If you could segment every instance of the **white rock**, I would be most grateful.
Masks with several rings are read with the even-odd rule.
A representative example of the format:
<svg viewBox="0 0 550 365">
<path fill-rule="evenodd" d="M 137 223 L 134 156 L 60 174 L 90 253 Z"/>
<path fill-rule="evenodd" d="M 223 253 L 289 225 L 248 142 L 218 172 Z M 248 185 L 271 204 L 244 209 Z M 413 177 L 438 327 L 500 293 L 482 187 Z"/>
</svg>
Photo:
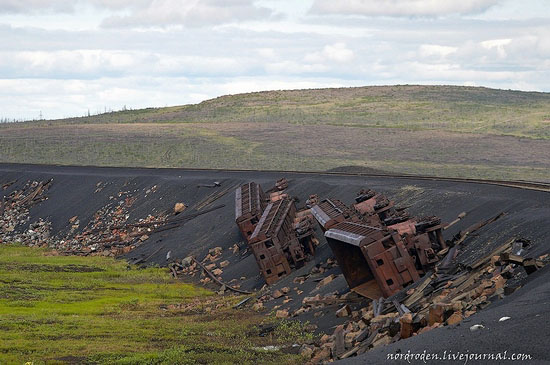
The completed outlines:
<svg viewBox="0 0 550 365">
<path fill-rule="evenodd" d="M 470 331 L 477 331 L 477 330 L 485 328 L 483 325 L 477 324 L 476 325 L 472 325 L 470 328 Z"/>
</svg>

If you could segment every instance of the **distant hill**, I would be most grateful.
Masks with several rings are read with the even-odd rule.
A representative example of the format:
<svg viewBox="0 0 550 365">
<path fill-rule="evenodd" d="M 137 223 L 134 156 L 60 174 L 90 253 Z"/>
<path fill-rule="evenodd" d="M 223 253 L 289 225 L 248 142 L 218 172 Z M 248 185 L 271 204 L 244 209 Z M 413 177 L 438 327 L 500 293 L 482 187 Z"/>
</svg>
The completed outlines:
<svg viewBox="0 0 550 365">
<path fill-rule="evenodd" d="M 352 165 L 394 172 L 420 173 L 440 175 L 503 178 L 548 179 L 550 147 L 550 93 L 527 92 L 489 89 L 481 87 L 400 85 L 349 88 L 272 91 L 223 96 L 192 105 L 122 111 L 78 118 L 0 125 L 0 161 L 12 162 L 144 166 L 242 168 L 308 170 L 323 170 Z"/>
<path fill-rule="evenodd" d="M 368 127 L 384 127 L 418 129 L 438 129 L 523 136 L 534 138 L 550 138 L 550 93 L 528 92 L 491 89 L 480 87 L 442 86 L 405 86 L 385 86 L 275 91 L 258 92 L 223 96 L 196 104 L 161 108 L 152 108 L 114 112 L 87 117 L 71 118 L 55 121 L 59 123 L 144 123 L 189 122 L 193 123 L 212 122 L 289 122 L 293 123 L 341 125 Z"/>
</svg>

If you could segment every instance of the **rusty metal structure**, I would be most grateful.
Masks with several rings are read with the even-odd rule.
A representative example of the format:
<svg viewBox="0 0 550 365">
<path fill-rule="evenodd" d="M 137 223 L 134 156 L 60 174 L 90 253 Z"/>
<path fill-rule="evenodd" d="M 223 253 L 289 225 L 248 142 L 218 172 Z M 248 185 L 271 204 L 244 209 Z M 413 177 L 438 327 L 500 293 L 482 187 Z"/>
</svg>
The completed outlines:
<svg viewBox="0 0 550 365">
<path fill-rule="evenodd" d="M 408 223 L 411 228 L 415 228 L 409 233 L 401 233 L 406 246 L 410 253 L 415 255 L 417 268 L 425 272 L 432 268 L 439 259 L 436 254 L 437 250 L 443 249 L 447 247 L 442 233 L 443 227 L 441 220 L 437 217 L 426 217 L 422 219 L 411 219 L 403 223 Z"/>
<path fill-rule="evenodd" d="M 285 178 L 277 181 L 274 187 L 264 193 L 259 185 L 253 182 L 245 184 L 235 190 L 235 214 L 238 227 L 255 257 L 262 275 L 268 284 L 274 283 L 297 267 L 301 266 L 309 255 L 313 255 L 315 247 L 314 226 L 315 220 L 319 223 L 351 289 L 359 294 L 372 298 L 389 296 L 418 279 L 419 275 L 431 269 L 438 260 L 436 252 L 446 247 L 442 234 L 441 220 L 437 217 L 411 218 L 404 208 L 399 208 L 385 196 L 369 189 L 360 190 L 352 206 L 348 206 L 339 200 L 332 198 L 321 200 L 313 193 L 306 202 L 307 209 L 297 211 L 295 203 L 284 190 L 289 186 Z"/>
<path fill-rule="evenodd" d="M 325 236 L 351 290 L 371 299 L 376 299 L 382 296 L 386 297 L 390 296 L 409 284 L 419 279 L 419 274 L 415 267 L 414 262 L 400 236 L 397 232 L 353 222 L 342 222 L 325 232 Z"/>
<path fill-rule="evenodd" d="M 236 222 L 243 237 L 248 241 L 261 217 L 267 205 L 267 199 L 259 184 L 253 182 L 249 182 L 236 189 L 235 198 L 235 210 Z"/>
<path fill-rule="evenodd" d="M 293 268 L 301 266 L 306 259 L 307 254 L 314 254 L 314 248 L 310 239 L 313 234 L 313 229 L 305 229 L 300 225 L 301 230 L 297 229 L 295 224 L 296 210 L 294 201 L 289 199 L 281 199 L 268 204 L 249 240 L 249 245 L 255 257 L 260 269 L 260 271 L 267 284 L 272 284 L 277 281 L 282 277 L 289 274 Z"/>
<path fill-rule="evenodd" d="M 349 208 L 339 200 L 335 199 L 324 199 L 311 208 L 311 212 L 322 228 L 325 231 L 336 225 L 345 221 L 352 221 L 359 222 L 360 218 Z"/>
<path fill-rule="evenodd" d="M 274 283 L 281 277 L 290 273 L 293 268 L 301 266 L 308 256 L 314 254 L 314 219 L 309 210 L 305 210 L 297 212 L 294 200 L 290 198 L 284 191 L 288 186 L 288 181 L 283 177 L 277 181 L 274 187 L 264 193 L 259 184 L 252 182 L 240 186 L 235 193 L 235 210 L 236 222 L 242 235 L 256 258 L 261 273 L 268 284 Z"/>
<path fill-rule="evenodd" d="M 433 268 L 438 259 L 436 252 L 446 247 L 442 234 L 443 226 L 438 217 L 411 218 L 404 208 L 397 208 L 394 203 L 385 196 L 369 189 L 364 189 L 358 193 L 354 203 L 350 208 L 337 199 L 326 199 L 311 208 L 311 212 L 320 225 L 351 289 L 362 295 L 369 297 L 389 296 L 418 278 L 423 273 Z"/>
<path fill-rule="evenodd" d="M 356 202 L 353 206 L 356 211 L 365 217 L 372 216 L 377 216 L 381 222 L 383 221 L 391 215 L 395 213 L 394 202 L 387 199 L 385 195 L 377 193 L 370 189 L 364 189 L 357 193 Z"/>
</svg>

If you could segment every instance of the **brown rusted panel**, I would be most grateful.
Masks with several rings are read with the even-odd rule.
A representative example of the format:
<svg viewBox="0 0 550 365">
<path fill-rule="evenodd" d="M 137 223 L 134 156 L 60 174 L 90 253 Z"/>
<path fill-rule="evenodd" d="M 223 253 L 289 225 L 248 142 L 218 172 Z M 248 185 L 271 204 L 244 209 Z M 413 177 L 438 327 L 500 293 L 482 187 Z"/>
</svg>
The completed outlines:
<svg viewBox="0 0 550 365">
<path fill-rule="evenodd" d="M 253 182 L 241 185 L 236 191 L 235 202 L 236 209 L 235 214 L 237 223 L 243 217 L 246 219 L 248 213 L 254 216 L 260 216 L 267 205 L 265 195 L 260 186 Z"/>
<path fill-rule="evenodd" d="M 258 262 L 262 275 L 268 284 L 274 283 L 281 277 L 290 273 L 292 268 L 301 265 L 306 258 L 306 251 L 314 253 L 309 239 L 314 232 L 307 214 L 299 214 L 303 219 L 296 219 L 296 209 L 294 201 L 287 199 L 282 199 L 268 204 L 259 220 L 257 225 L 249 240 L 251 248 Z"/>
<path fill-rule="evenodd" d="M 237 188 L 235 194 L 235 210 L 236 222 L 244 238 L 248 241 L 254 231 L 267 204 L 265 195 L 260 186 L 254 182 L 250 182 Z"/>
<path fill-rule="evenodd" d="M 412 258 L 408 253 L 399 235 L 386 230 L 351 222 L 342 222 L 324 233 L 350 288 L 365 286 L 366 283 L 374 279 L 383 295 L 387 297 L 393 294 L 408 284 L 418 279 L 419 277 Z"/>
<path fill-rule="evenodd" d="M 350 288 L 354 288 L 359 286 L 368 281 L 374 280 L 374 276 L 359 246 L 349 244 L 336 239 L 327 239 L 328 243 L 339 266 Z"/>
<path fill-rule="evenodd" d="M 433 242 L 430 238 L 428 233 L 424 233 L 414 236 L 408 236 L 404 238 L 405 243 L 407 248 L 410 252 L 414 252 L 416 259 L 416 263 L 418 267 L 422 268 L 423 271 L 427 271 L 432 268 L 434 264 L 439 260 L 432 246 Z"/>
<path fill-rule="evenodd" d="M 283 177 L 283 178 L 280 179 L 276 181 L 275 187 L 280 191 L 285 190 L 287 187 L 288 189 L 288 183 L 287 179 Z"/>
<path fill-rule="evenodd" d="M 383 225 L 378 215 L 374 214 L 372 215 L 366 215 L 362 216 L 359 222 L 368 226 L 381 228 L 384 226 Z"/>
<path fill-rule="evenodd" d="M 354 204 L 355 209 L 361 213 L 362 214 L 373 214 L 374 212 L 374 207 L 376 204 L 376 199 L 374 198 L 370 198 L 370 199 Z"/>
<path fill-rule="evenodd" d="M 412 219 L 406 221 L 387 226 L 389 227 L 387 228 L 391 230 L 395 230 L 401 235 L 415 235 L 416 233 L 416 224 L 417 224 L 416 220 Z"/>
<path fill-rule="evenodd" d="M 253 254 L 254 254 L 262 275 L 268 284 L 271 284 L 277 281 L 281 277 L 290 273 L 291 269 L 289 264 L 282 250 L 275 244 L 269 240 L 255 243 L 251 245 Z"/>
</svg>

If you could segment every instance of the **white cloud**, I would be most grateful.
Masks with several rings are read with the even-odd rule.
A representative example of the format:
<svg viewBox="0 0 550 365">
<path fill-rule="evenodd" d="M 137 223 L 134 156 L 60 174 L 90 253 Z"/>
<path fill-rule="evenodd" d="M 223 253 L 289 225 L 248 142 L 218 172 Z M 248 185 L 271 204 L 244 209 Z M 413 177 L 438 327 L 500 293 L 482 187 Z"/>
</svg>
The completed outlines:
<svg viewBox="0 0 550 365">
<path fill-rule="evenodd" d="M 266 64 L 265 69 L 269 74 L 280 75 L 295 75 L 299 74 L 320 73 L 331 71 L 329 67 L 320 63 L 302 63 L 294 61 L 282 61 L 280 62 L 270 63 Z"/>
<path fill-rule="evenodd" d="M 218 0 L 73 0 L 0 1 L 0 37 L 3 43 L 0 52 L 0 117 L 37 117 L 41 109 L 46 118 L 86 114 L 88 107 L 93 112 L 106 108 L 161 106 L 196 102 L 223 94 L 273 89 L 386 84 L 472 84 L 492 87 L 550 91 L 550 32 L 547 18 L 534 18 L 502 21 L 502 14 L 511 14 L 509 0 L 499 3 L 499 19 L 491 19 L 487 12 L 474 17 L 459 14 L 480 11 L 491 3 L 487 1 L 433 2 L 414 0 L 406 10 L 402 1 L 388 0 L 334 2 L 335 6 L 360 6 L 357 12 L 325 16 L 311 15 L 303 5 L 294 13 L 292 1 L 248 0 L 225 2 Z M 348 14 L 372 15 L 366 6 L 380 5 L 378 13 L 397 16 L 367 18 Z M 100 27 L 101 20 L 118 15 L 120 22 L 111 28 Z M 28 13 L 7 14 L 8 7 Z M 56 18 L 64 23 L 56 26 Z M 534 0 L 526 0 L 526 7 Z"/>
<path fill-rule="evenodd" d="M 394 17 L 409 16 L 439 16 L 451 14 L 469 14 L 482 12 L 499 3 L 499 0 L 392 0 L 315 0 L 310 11 L 316 14 L 340 14 L 353 15 L 376 16 L 390 16 Z"/>
<path fill-rule="evenodd" d="M 329 59 L 339 62 L 346 62 L 352 60 L 354 56 L 354 52 L 348 48 L 345 43 L 337 43 L 325 46 L 323 50 L 323 54 Z"/>
<path fill-rule="evenodd" d="M 43 51 L 0 52 L 0 78 L 48 78 L 71 79 L 98 79 L 106 76 L 111 77 L 123 77 L 131 75 L 172 76 L 190 75 L 209 76 L 233 76 L 245 73 L 253 61 L 247 58 L 215 57 L 192 55 L 176 55 L 161 53 L 132 50 L 97 50 Z"/>
<path fill-rule="evenodd" d="M 259 48 L 256 50 L 259 56 L 264 57 L 262 58 L 272 59 L 276 57 L 276 52 L 274 48 L 270 48 L 266 47 L 267 48 Z"/>
<path fill-rule="evenodd" d="M 233 22 L 254 19 L 266 19 L 275 14 L 270 8 L 256 6 L 252 0 L 235 0 L 230 2 L 226 2 L 221 0 L 192 0 L 184 2 L 177 0 L 151 0 L 147 6 L 134 8 L 129 15 L 114 15 L 103 20 L 102 25 L 105 27 L 139 27 L 181 25 L 195 27 Z"/>
<path fill-rule="evenodd" d="M 46 10 L 56 12 L 73 12 L 76 1 L 66 0 L 2 0 L 0 3 L 0 13 L 32 13 Z"/>
<path fill-rule="evenodd" d="M 323 48 L 320 52 L 314 52 L 307 54 L 304 58 L 305 62 L 310 62 L 323 63 L 327 61 L 332 61 L 340 63 L 344 63 L 350 61 L 354 58 L 354 52 L 345 45 L 347 44 L 339 42 L 341 43 L 337 43 L 326 45 Z"/>
<path fill-rule="evenodd" d="M 494 50 L 497 52 L 497 56 L 498 58 L 503 59 L 507 57 L 506 46 L 511 43 L 512 39 L 498 39 L 494 40 L 487 40 L 479 43 L 484 48 L 488 50 Z"/>
<path fill-rule="evenodd" d="M 273 9 L 263 6 L 256 6 L 254 0 L 233 0 L 229 2 L 221 0 L 188 0 L 184 1 L 178 0 L 1 0 L 0 5 L 0 13 L 19 14 L 68 13 L 77 14 L 87 7 L 93 7 L 100 11 L 108 11 L 110 15 L 103 18 L 101 24 L 106 27 L 163 27 L 173 25 L 179 25 L 195 27 L 227 23 L 252 19 L 266 19 L 277 15 Z"/>
<path fill-rule="evenodd" d="M 421 57 L 431 58 L 432 57 L 438 58 L 442 58 L 447 56 L 457 51 L 457 47 L 444 46 L 440 45 L 424 44 L 419 47 L 419 53 Z"/>
</svg>

